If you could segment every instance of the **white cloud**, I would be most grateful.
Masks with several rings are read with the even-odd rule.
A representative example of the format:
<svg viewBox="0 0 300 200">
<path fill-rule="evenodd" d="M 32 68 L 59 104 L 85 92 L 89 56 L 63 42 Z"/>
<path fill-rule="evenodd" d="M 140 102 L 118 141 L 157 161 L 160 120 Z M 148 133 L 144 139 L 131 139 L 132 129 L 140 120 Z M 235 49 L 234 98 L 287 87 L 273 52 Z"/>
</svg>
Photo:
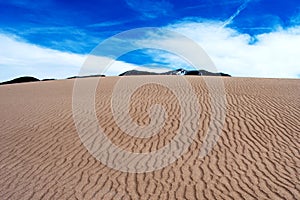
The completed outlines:
<svg viewBox="0 0 300 200">
<path fill-rule="evenodd" d="M 219 71 L 228 73 L 234 76 L 255 77 L 297 78 L 300 73 L 300 53 L 299 49 L 300 45 L 300 26 L 295 27 L 284 30 L 285 29 L 280 28 L 270 33 L 261 34 L 256 37 L 256 41 L 253 45 L 252 41 L 253 39 L 247 34 L 242 34 L 231 28 L 222 28 L 222 22 L 202 21 L 204 22 L 180 22 L 166 27 L 167 29 L 181 33 L 197 42 L 207 53 L 211 57 Z M 174 60 L 171 56 L 168 62 L 176 64 L 179 60 Z M 161 56 L 163 60 L 167 60 L 165 56 L 155 55 L 157 60 Z"/>
<path fill-rule="evenodd" d="M 139 66 L 134 64 L 128 63 L 122 61 L 116 60 L 106 57 L 101 56 L 89 55 L 86 60 L 79 74 L 82 76 L 94 74 L 103 74 L 107 75 L 112 76 L 118 75 L 126 71 L 132 70 L 136 70 L 152 72 L 156 72 L 158 73 L 163 72 L 170 71 L 170 68 L 165 68 L 155 64 L 145 65 Z"/>
<path fill-rule="evenodd" d="M 146 65 L 144 66 L 138 66 L 133 64 L 127 63 L 120 61 L 115 61 L 109 68 L 106 72 L 105 74 L 108 75 L 118 75 L 126 71 L 133 70 L 145 71 L 152 72 L 160 73 L 163 72 L 170 71 L 170 69 L 168 68 L 164 68 L 157 66 Z"/>
<path fill-rule="evenodd" d="M 81 76 L 92 75 L 99 74 L 103 74 L 111 76 L 117 75 L 129 70 L 131 70 L 139 68 L 139 66 L 121 61 L 112 59 L 107 57 L 92 55 L 91 53 L 86 59 L 83 65 L 79 74 Z"/>
<path fill-rule="evenodd" d="M 300 72 L 300 53 L 299 49 L 300 45 L 300 26 L 285 29 L 279 28 L 273 32 L 257 35 L 253 44 L 253 38 L 247 34 L 243 34 L 231 28 L 222 28 L 223 22 L 207 21 L 197 21 L 190 19 L 190 21 L 182 21 L 163 28 L 178 32 L 192 39 L 202 47 L 212 59 L 219 71 L 236 76 L 248 77 L 299 78 Z M 63 52 L 42 47 L 27 43 L 14 36 L 0 33 L 0 42 L 1 46 L 0 51 L 0 82 L 21 76 L 34 76 L 41 79 L 46 78 L 65 78 L 71 76 L 77 75 L 87 56 L 78 54 Z M 186 66 L 186 61 L 182 60 L 173 54 L 159 53 L 154 53 L 158 51 L 151 51 L 147 52 L 153 57 L 154 64 L 147 66 L 139 66 L 121 61 L 115 61 L 109 69 L 104 73 L 107 75 L 117 75 L 125 71 L 135 69 L 161 72 L 169 70 L 169 67 L 178 68 Z M 148 39 L 142 41 L 149 43 L 154 42 L 155 37 L 150 34 Z M 159 68 L 155 63 L 169 63 Z M 173 43 L 172 37 L 167 39 L 168 44 Z M 104 67 L 97 61 L 94 66 Z M 176 41 L 175 44 L 181 44 L 180 41 Z M 197 57 L 197 52 L 192 52 Z M 102 57 L 101 59 L 107 59 Z"/>
<path fill-rule="evenodd" d="M 47 48 L 42 47 L 27 43 L 14 36 L 10 35 L 0 34 L 0 42 L 1 46 L 0 51 L 0 82 L 12 79 L 17 77 L 24 76 L 32 76 L 36 77 L 40 79 L 51 78 L 56 78 L 60 79 L 70 77 L 78 74 L 80 69 L 88 56 L 78 54 L 63 52 Z M 111 67 L 106 72 L 106 74 L 111 75 L 116 75 L 125 71 L 137 68 L 138 66 L 120 61 L 115 61 Z M 99 68 L 103 67 L 100 62 L 97 62 L 95 66 Z M 106 59 L 101 57 L 102 61 Z"/>
<path fill-rule="evenodd" d="M 86 56 L 75 54 L 62 52 L 50 49 L 44 48 L 31 44 L 21 41 L 17 38 L 10 35 L 0 34 L 0 41 L 1 45 L 0 52 L 0 66 L 1 70 L 0 81 L 8 80 L 16 77 L 23 76 L 34 76 L 38 78 L 65 78 L 68 76 L 76 74 L 78 71 Z"/>
</svg>

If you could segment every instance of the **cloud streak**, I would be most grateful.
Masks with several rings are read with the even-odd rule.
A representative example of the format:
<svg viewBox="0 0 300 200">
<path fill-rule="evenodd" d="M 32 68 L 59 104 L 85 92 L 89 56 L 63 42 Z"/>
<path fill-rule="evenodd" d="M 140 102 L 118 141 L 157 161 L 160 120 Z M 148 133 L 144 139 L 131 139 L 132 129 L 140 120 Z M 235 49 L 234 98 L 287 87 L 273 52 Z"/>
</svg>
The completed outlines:
<svg viewBox="0 0 300 200">
<path fill-rule="evenodd" d="M 92 28 L 98 28 L 107 27 L 116 26 L 118 25 L 127 23 L 129 21 L 123 20 L 125 21 L 105 21 L 97 23 L 87 25 L 87 27 Z"/>
<path fill-rule="evenodd" d="M 251 0 L 245 0 L 245 1 L 236 11 L 236 12 L 227 19 L 222 26 L 222 28 L 223 28 L 232 23 L 233 20 L 246 8 Z"/>
</svg>

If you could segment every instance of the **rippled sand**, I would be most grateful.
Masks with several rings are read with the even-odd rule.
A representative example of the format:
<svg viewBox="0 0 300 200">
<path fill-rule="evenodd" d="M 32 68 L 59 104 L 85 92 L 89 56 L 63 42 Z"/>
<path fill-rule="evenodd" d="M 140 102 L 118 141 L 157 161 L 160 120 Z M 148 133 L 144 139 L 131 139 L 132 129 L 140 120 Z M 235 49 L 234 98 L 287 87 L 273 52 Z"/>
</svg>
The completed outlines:
<svg viewBox="0 0 300 200">
<path fill-rule="evenodd" d="M 197 135 L 186 153 L 173 163 L 162 169 L 146 173 L 128 173 L 109 168 L 91 156 L 80 140 L 72 116 L 72 94 L 74 80 L 65 80 L 0 86 L 0 199 L 193 199 L 300 199 L 300 88 L 300 80 L 239 78 L 221 78 L 224 82 L 227 102 L 225 123 L 220 137 L 214 149 L 204 158 L 199 158 L 199 152 L 209 126 L 211 111 L 209 93 L 202 77 L 188 77 L 187 79 L 191 84 L 199 101 L 200 108 L 199 119 L 199 128 L 195 130 Z M 99 123 L 111 141 L 121 148 L 131 152 L 147 153 L 157 150 L 171 142 L 180 126 L 180 107 L 175 95 L 165 87 L 155 84 L 144 85 L 132 95 L 130 106 L 130 115 L 134 122 L 142 126 L 148 126 L 151 121 L 147 111 L 153 104 L 159 104 L 165 107 L 168 118 L 159 133 L 149 138 L 136 138 L 123 133 L 116 125 L 111 110 L 111 97 L 113 89 L 119 77 L 101 78 L 96 97 L 96 111 Z M 164 77 L 176 85 L 176 76 L 164 76 Z M 88 119 L 81 122 L 89 124 Z M 132 79 L 141 77 L 126 77 Z"/>
</svg>

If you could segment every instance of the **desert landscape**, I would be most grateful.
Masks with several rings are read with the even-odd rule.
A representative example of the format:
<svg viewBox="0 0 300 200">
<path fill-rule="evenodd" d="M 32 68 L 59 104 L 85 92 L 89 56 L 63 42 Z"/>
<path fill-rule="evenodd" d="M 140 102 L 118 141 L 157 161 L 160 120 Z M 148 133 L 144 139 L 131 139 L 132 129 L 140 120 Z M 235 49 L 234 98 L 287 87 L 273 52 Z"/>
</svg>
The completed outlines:
<svg viewBox="0 0 300 200">
<path fill-rule="evenodd" d="M 226 115 L 222 133 L 213 149 L 203 158 L 199 158 L 199 152 L 207 131 L 211 114 L 210 95 L 202 76 L 189 76 L 185 78 L 194 90 L 200 104 L 199 123 L 193 142 L 185 153 L 173 163 L 161 169 L 150 172 L 138 173 L 124 172 L 107 167 L 90 154 L 80 139 L 73 119 L 72 106 L 73 87 L 75 79 L 34 82 L 0 86 L 0 192 L 0 199 L 146 199 L 269 199 L 300 199 L 300 129 L 300 79 L 277 79 L 255 78 L 211 77 L 211 79 L 223 79 L 226 97 Z M 130 114 L 134 122 L 141 126 L 147 126 L 151 121 L 147 111 L 152 104 L 161 104 L 169 115 L 159 134 L 149 138 L 138 138 L 127 135 L 120 130 L 114 120 L 111 109 L 111 98 L 114 87 L 119 79 L 133 79 L 144 78 L 140 75 L 130 77 L 90 77 L 85 79 L 100 79 L 99 86 L 96 91 L 95 106 L 98 121 L 107 136 L 113 143 L 126 151 L 144 153 L 156 151 L 172 141 L 180 125 L 180 107 L 174 94 L 165 87 L 154 84 L 147 84 L 138 89 L 131 97 Z M 161 76 L 175 85 L 179 76 Z M 83 120 L 82 123 L 89 124 L 89 120 Z"/>
</svg>

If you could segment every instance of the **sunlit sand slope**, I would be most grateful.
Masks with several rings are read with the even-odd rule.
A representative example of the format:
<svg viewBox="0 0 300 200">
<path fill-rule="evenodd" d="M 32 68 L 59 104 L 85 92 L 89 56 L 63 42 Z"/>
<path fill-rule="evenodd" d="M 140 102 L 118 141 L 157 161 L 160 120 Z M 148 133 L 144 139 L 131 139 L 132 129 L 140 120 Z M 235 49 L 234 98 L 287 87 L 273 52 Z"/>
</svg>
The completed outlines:
<svg viewBox="0 0 300 200">
<path fill-rule="evenodd" d="M 188 77 L 187 79 L 195 91 L 199 104 L 199 127 L 190 131 L 196 131 L 196 136 L 191 145 L 183 155 L 174 162 L 162 169 L 145 173 L 128 173 L 109 168 L 93 157 L 81 142 L 72 115 L 72 94 L 74 80 L 65 80 L 0 86 L 0 199 L 150 199 L 300 199 L 300 80 L 237 78 L 223 78 L 227 103 L 225 121 L 222 132 L 213 150 L 202 159 L 198 155 L 209 126 L 211 112 L 209 92 L 202 77 Z M 142 153 L 153 152 L 163 147 L 171 142 L 180 126 L 181 107 L 175 95 L 165 86 L 154 84 L 143 85 L 132 95 L 129 107 L 129 115 L 137 125 L 146 126 L 152 123 L 147 111 L 153 104 L 162 105 L 165 109 L 167 116 L 164 126 L 158 133 L 149 138 L 141 138 L 133 137 L 121 131 L 114 120 L 111 109 L 111 98 L 113 89 L 119 77 L 102 78 L 96 94 L 96 112 L 99 123 L 108 137 L 116 146 L 130 152 Z M 172 83 L 176 84 L 176 76 L 164 76 Z M 82 123 L 89 125 L 89 120 L 82 119 Z M 124 77 L 132 80 L 139 77 Z M 184 110 L 187 115 L 192 111 Z"/>
</svg>

